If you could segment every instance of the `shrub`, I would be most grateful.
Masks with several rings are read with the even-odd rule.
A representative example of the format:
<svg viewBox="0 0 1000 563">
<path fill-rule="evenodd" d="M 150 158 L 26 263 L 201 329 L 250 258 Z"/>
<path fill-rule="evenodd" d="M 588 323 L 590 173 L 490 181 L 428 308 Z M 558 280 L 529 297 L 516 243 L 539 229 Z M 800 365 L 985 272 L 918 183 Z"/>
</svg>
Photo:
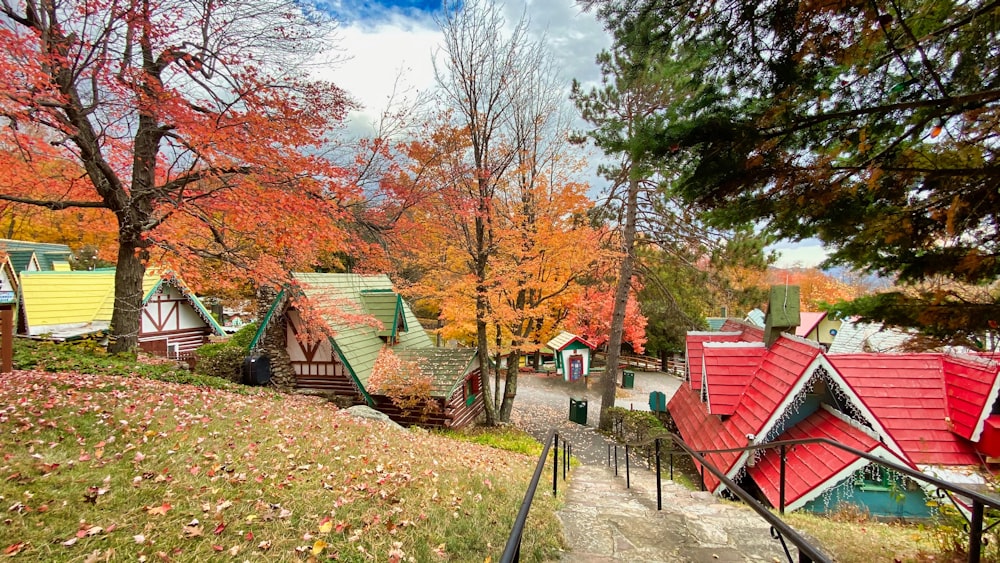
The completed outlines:
<svg viewBox="0 0 1000 563">
<path fill-rule="evenodd" d="M 258 323 L 254 322 L 245 325 L 228 339 L 227 343 L 231 345 L 241 347 L 245 351 L 249 351 L 250 346 L 255 335 L 258 329 Z"/>
<path fill-rule="evenodd" d="M 248 351 L 240 346 L 234 346 L 229 341 L 225 342 L 205 344 L 196 350 L 197 362 L 194 372 L 201 375 L 218 377 L 233 382 L 240 382 L 242 378 L 242 365 Z"/>
</svg>

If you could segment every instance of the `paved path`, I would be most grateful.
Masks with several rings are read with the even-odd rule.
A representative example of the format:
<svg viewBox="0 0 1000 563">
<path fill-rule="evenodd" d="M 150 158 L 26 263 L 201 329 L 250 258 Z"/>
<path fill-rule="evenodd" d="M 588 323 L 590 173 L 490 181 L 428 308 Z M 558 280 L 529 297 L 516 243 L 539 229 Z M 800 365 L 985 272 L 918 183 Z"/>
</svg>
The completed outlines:
<svg viewBox="0 0 1000 563">
<path fill-rule="evenodd" d="M 657 511 L 655 475 L 641 464 L 631 464 L 630 488 L 626 488 L 623 451 L 619 450 L 619 476 L 608 465 L 608 442 L 596 429 L 600 403 L 599 389 L 596 384 L 590 389 L 582 382 L 569 383 L 556 376 L 521 374 L 512 422 L 540 439 L 554 426 L 573 446 L 573 454 L 582 463 L 573 470 L 567 483 L 560 482 L 560 495 L 564 495 L 566 505 L 558 513 L 569 548 L 561 560 L 581 563 L 628 562 L 770 562 L 787 560 L 779 542 L 771 538 L 769 525 L 749 508 L 717 499 L 707 493 L 691 491 L 667 479 L 663 479 L 663 511 Z M 615 405 L 638 410 L 648 410 L 648 393 L 661 390 L 669 398 L 680 385 L 679 378 L 664 374 L 636 372 L 634 390 L 619 390 Z M 588 399 L 587 426 L 568 421 L 570 397 Z"/>
</svg>

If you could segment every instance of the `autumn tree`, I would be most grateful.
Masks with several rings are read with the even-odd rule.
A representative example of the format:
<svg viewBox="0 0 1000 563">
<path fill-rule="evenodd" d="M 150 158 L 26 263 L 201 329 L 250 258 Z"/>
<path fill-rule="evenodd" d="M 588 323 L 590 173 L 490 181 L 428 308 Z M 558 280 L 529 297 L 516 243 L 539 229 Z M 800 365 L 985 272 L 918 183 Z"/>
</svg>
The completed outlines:
<svg viewBox="0 0 1000 563">
<path fill-rule="evenodd" d="M 531 95 L 545 94 L 537 89 L 537 75 L 529 70 L 542 60 L 542 44 L 529 38 L 527 18 L 523 17 L 507 32 L 501 5 L 489 0 L 477 0 L 458 7 L 448 6 L 441 24 L 445 43 L 435 62 L 439 102 L 452 113 L 454 122 L 465 138 L 468 174 L 459 177 L 456 194 L 471 220 L 461 231 L 475 285 L 475 299 L 477 346 L 482 359 L 489 356 L 488 330 L 490 310 L 490 290 L 488 280 L 491 257 L 497 249 L 495 199 L 499 183 L 517 168 L 520 151 L 530 149 L 521 143 L 526 130 L 518 130 L 515 116 L 521 111 L 531 111 L 525 104 Z M 487 423 L 492 423 L 498 418 L 491 401 L 487 401 Z M 482 371 L 483 389 L 489 389 L 487 369 Z"/>
<path fill-rule="evenodd" d="M 682 186 L 686 200 L 711 211 L 721 225 L 753 220 L 777 236 L 790 239 L 818 236 L 832 251 L 828 262 L 916 285 L 940 275 L 965 284 L 988 285 L 1000 276 L 996 140 L 1000 101 L 996 3 L 986 1 L 954 2 L 946 0 L 819 3 L 793 0 L 741 1 L 723 4 L 681 0 L 640 0 L 593 3 L 615 34 L 617 44 L 691 66 L 703 85 L 683 101 L 682 119 L 659 123 L 648 131 L 646 148 L 658 155 L 686 154 L 694 163 Z M 977 302 L 944 286 L 939 291 L 900 291 L 859 302 L 852 310 L 869 320 L 914 324 L 935 332 L 983 329 L 1000 317 L 1000 300 L 988 292 Z M 920 313 L 928 308 L 953 312 L 928 317 Z"/>
<path fill-rule="evenodd" d="M 800 303 L 803 311 L 821 311 L 828 305 L 842 301 L 848 301 L 860 296 L 864 292 L 863 288 L 853 286 L 817 268 L 794 268 L 792 269 L 774 269 L 769 272 L 768 279 L 769 285 L 794 285 L 800 287 Z"/>
<path fill-rule="evenodd" d="M 281 0 L 226 2 L 174 2 L 166 0 L 11 2 L 0 3 L 0 111 L 3 121 L 0 142 L 9 171 L 0 176 L 0 200 L 58 210 L 105 210 L 115 226 L 118 246 L 115 308 L 111 322 L 115 351 L 136 347 L 144 269 L 149 261 L 164 261 L 180 268 L 195 259 L 240 268 L 240 274 L 271 284 L 296 264 L 308 264 L 318 249 L 348 248 L 352 237 L 342 228 L 343 204 L 359 197 L 320 153 L 325 137 L 342 119 L 350 103 L 339 88 L 305 77 L 302 66 L 329 37 L 329 22 L 306 4 Z M 45 192 L 20 190 L 27 178 L 40 178 Z"/>
</svg>

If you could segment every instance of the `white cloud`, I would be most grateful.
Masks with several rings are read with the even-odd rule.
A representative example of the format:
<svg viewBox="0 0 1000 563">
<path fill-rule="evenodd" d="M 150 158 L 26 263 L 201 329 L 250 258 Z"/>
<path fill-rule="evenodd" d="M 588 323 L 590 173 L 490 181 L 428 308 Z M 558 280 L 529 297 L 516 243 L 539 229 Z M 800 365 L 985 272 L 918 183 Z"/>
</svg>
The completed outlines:
<svg viewBox="0 0 1000 563">
<path fill-rule="evenodd" d="M 340 25 L 331 58 L 341 60 L 321 65 L 316 75 L 348 91 L 363 108 L 350 115 L 351 129 L 357 130 L 362 124 L 369 125 L 386 109 L 394 92 L 398 104 L 402 98 L 412 102 L 419 93 L 429 91 L 435 84 L 432 56 L 442 43 L 440 31 L 432 16 L 418 11 L 381 10 L 368 13 L 367 19 L 359 19 L 360 13 L 354 13 Z M 594 16 L 582 12 L 572 0 L 509 1 L 505 6 L 508 21 L 512 26 L 525 12 L 530 22 L 529 31 L 538 38 L 544 35 L 565 81 L 568 96 L 570 81 L 575 78 L 586 84 L 597 84 L 599 72 L 594 60 L 597 53 L 610 45 L 610 39 Z"/>
</svg>

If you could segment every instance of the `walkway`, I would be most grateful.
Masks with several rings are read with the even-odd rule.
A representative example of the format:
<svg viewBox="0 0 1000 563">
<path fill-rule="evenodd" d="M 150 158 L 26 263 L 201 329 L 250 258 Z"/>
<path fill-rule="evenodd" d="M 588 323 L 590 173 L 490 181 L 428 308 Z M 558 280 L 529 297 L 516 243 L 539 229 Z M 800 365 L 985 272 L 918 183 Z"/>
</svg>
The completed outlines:
<svg viewBox="0 0 1000 563">
<path fill-rule="evenodd" d="M 574 468 L 566 484 L 560 481 L 560 494 L 566 502 L 559 515 L 569 549 L 561 560 L 584 563 L 625 562 L 770 562 L 787 560 L 779 542 L 771 538 L 769 525 L 748 507 L 717 499 L 708 493 L 692 491 L 663 478 L 663 511 L 657 511 L 654 473 L 633 462 L 630 473 L 631 489 L 626 487 L 623 449 L 619 449 L 619 477 L 608 467 L 607 440 L 595 430 L 600 403 L 599 388 L 588 389 L 582 382 L 566 383 L 560 377 L 523 374 L 519 379 L 518 394 L 511 421 L 541 439 L 553 426 L 572 444 L 573 454 L 582 464 Z M 669 398 L 681 383 L 676 377 L 663 374 L 636 372 L 634 390 L 619 390 L 615 405 L 648 411 L 648 393 L 661 390 Z M 568 421 L 569 397 L 588 399 L 588 424 L 584 426 Z"/>
</svg>

